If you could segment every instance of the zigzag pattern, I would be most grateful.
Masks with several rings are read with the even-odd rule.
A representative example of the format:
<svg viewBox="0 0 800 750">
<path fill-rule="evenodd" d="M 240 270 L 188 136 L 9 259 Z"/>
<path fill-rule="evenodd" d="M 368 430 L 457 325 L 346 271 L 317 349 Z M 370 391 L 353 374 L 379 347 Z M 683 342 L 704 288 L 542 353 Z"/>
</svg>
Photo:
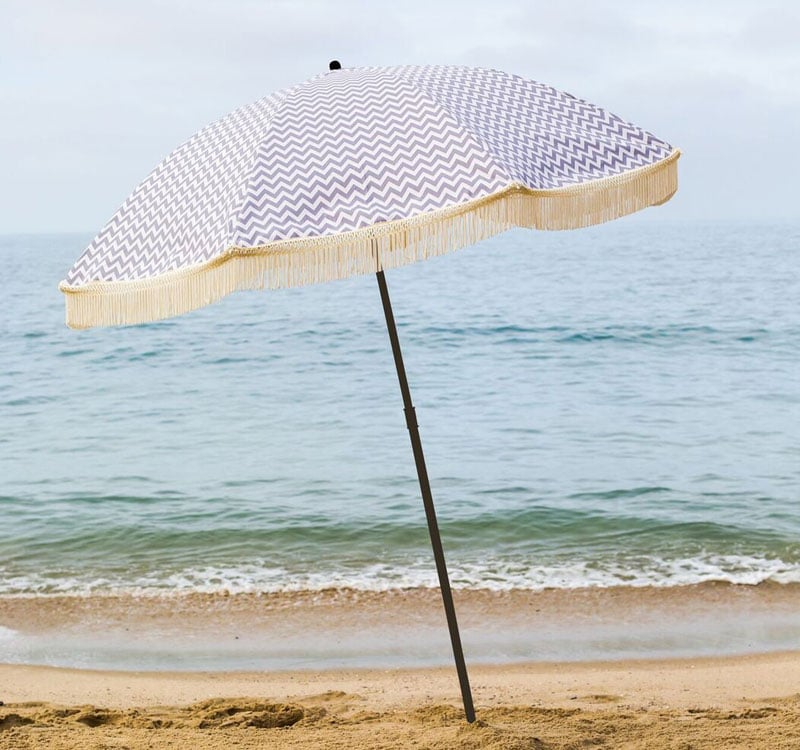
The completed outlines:
<svg viewBox="0 0 800 750">
<path fill-rule="evenodd" d="M 598 179 L 646 165 L 665 158 L 673 149 L 670 145 L 601 108 L 543 84 L 493 70 L 476 70 L 465 67 L 405 67 L 396 69 L 395 74 L 412 81 L 455 116 L 460 124 L 476 136 L 514 180 L 534 189 L 551 189 Z"/>
<path fill-rule="evenodd" d="M 230 247 L 259 247 L 290 238 L 332 235 L 440 209 L 494 193 L 513 182 L 535 189 L 550 189 L 599 179 L 662 160 L 672 151 L 671 146 L 607 111 L 547 86 L 496 71 L 450 66 L 345 69 L 325 74 L 239 109 L 198 133 L 164 160 L 133 192 L 70 270 L 65 281 L 74 288 L 95 281 L 147 280 L 164 273 L 210 261 Z"/>
<path fill-rule="evenodd" d="M 341 76 L 330 76 L 312 83 L 286 101 L 267 138 L 260 144 L 235 229 L 234 245 L 259 246 L 281 239 L 332 234 L 364 227 L 378 222 L 401 219 L 494 192 L 508 184 L 508 176 L 494 162 L 490 154 L 443 109 L 412 84 L 388 73 L 355 71 L 347 75 L 347 86 L 341 85 Z"/>
</svg>

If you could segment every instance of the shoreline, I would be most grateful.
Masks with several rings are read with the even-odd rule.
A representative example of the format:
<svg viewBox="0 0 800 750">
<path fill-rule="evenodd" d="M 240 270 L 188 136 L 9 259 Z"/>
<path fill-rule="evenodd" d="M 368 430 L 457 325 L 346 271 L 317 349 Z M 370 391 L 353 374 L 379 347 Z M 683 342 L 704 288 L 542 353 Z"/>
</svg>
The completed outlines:
<svg viewBox="0 0 800 750">
<path fill-rule="evenodd" d="M 440 597 L 437 589 L 414 589 L 383 592 L 336 590 L 257 594 L 212 595 L 199 593 L 160 597 L 104 596 L 0 597 L 0 662 L 114 670 L 195 671 L 274 671 L 298 669 L 416 668 L 450 665 L 451 653 Z M 795 649 L 800 641 L 800 584 L 706 584 L 672 588 L 597 588 L 533 591 L 455 590 L 454 595 L 468 665 L 679 658 L 778 652 Z"/>
</svg>

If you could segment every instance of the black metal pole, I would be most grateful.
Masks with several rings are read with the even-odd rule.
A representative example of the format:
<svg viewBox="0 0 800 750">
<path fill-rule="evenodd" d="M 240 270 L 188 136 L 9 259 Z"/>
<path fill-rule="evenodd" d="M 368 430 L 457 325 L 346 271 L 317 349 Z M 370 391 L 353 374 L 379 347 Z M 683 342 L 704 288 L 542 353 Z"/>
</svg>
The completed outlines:
<svg viewBox="0 0 800 750">
<path fill-rule="evenodd" d="M 404 405 L 405 416 L 411 442 L 436 565 L 445 612 L 462 695 L 466 720 L 471 723 L 475 721 L 475 715 L 471 692 L 445 560 L 416 417 L 404 366 L 397 332 L 386 282 L 383 270 L 379 270 L 376 274 Z"/>
</svg>

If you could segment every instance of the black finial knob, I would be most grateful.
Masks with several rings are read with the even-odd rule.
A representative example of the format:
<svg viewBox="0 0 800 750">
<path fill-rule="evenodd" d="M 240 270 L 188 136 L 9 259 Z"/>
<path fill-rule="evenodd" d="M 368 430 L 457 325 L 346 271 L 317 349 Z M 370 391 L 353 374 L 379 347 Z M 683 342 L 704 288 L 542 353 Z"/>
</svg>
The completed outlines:
<svg viewBox="0 0 800 750">
<path fill-rule="evenodd" d="M 337 60 L 332 60 L 329 64 L 329 70 L 333 71 L 334 70 L 340 70 L 342 66 L 341 67 L 341 63 Z"/>
</svg>

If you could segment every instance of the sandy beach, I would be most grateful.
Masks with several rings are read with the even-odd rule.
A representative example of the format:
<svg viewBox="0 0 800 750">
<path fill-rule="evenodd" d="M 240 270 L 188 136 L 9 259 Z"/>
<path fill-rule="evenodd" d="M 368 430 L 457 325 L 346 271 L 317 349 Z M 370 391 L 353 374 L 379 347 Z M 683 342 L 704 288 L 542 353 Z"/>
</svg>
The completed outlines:
<svg viewBox="0 0 800 750">
<path fill-rule="evenodd" d="M 0 620 L 5 630 L 7 661 L 36 662 L 0 665 L 0 748 L 330 748 L 723 748 L 797 748 L 800 742 L 800 652 L 764 648 L 767 624 L 780 631 L 798 610 L 799 587 L 708 585 L 696 587 L 523 592 L 457 591 L 479 723 L 468 727 L 461 712 L 458 685 L 446 643 L 437 591 L 417 590 L 388 594 L 349 591 L 262 595 L 155 597 L 9 597 L 0 599 Z M 653 652 L 676 655 L 685 648 L 698 650 L 690 658 L 589 659 L 585 654 L 618 648 Z M 527 649 L 527 660 L 510 651 L 492 664 L 486 658 L 498 644 L 516 641 Z M 216 654 L 215 664 L 251 664 L 245 668 L 198 670 L 204 654 Z M 142 662 L 147 655 L 161 666 L 101 669 L 102 664 Z M 437 666 L 422 664 L 428 657 L 431 637 L 438 652 Z M 547 658 L 548 648 L 557 653 L 571 642 L 574 650 L 564 658 Z M 379 648 L 390 668 L 374 665 Z M 349 666 L 361 658 L 374 662 L 367 668 Z M 738 631 L 736 642 L 721 643 Z M 185 660 L 183 670 L 168 666 Z"/>
<path fill-rule="evenodd" d="M 595 748 L 796 748 L 800 741 L 800 652 L 737 657 L 676 660 L 480 666 L 472 669 L 478 723 L 466 726 L 460 711 L 456 679 L 451 669 L 298 671 L 261 673 L 169 673 L 109 672 L 9 665 L 1 665 L 0 747 L 17 750 L 28 748 L 395 748 Z"/>
</svg>

